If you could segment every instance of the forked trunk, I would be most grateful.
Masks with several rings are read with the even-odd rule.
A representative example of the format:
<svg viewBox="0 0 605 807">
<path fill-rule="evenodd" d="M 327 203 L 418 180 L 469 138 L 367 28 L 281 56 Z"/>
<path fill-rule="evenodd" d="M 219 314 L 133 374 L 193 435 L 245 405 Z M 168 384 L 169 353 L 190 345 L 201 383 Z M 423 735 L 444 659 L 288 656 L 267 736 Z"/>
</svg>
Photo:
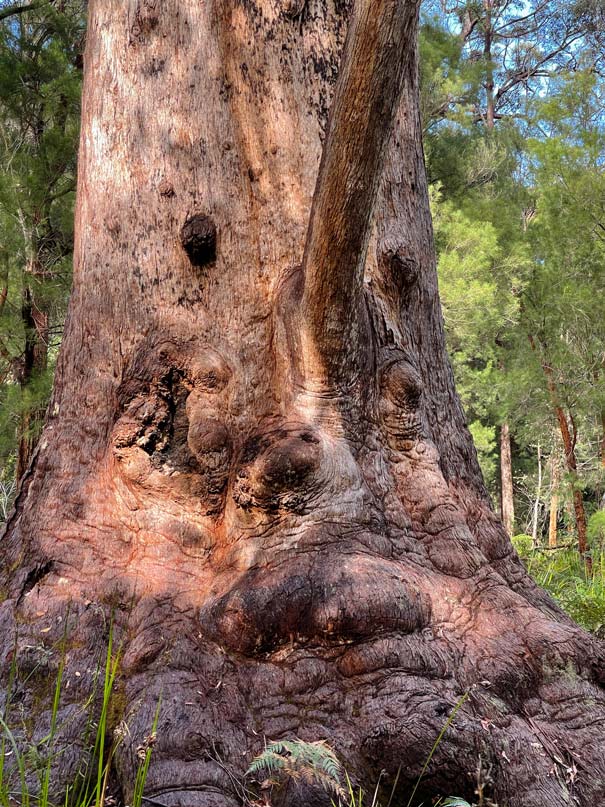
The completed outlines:
<svg viewBox="0 0 605 807">
<path fill-rule="evenodd" d="M 57 770 L 67 783 L 82 755 L 80 710 L 111 620 L 122 648 L 119 699 L 129 731 L 117 755 L 116 774 L 127 797 L 133 786 L 137 747 L 149 731 L 158 698 L 162 703 L 146 796 L 169 807 L 224 807 L 240 803 L 238 777 L 266 738 L 328 739 L 354 779 L 372 787 L 382 770 L 408 794 L 456 702 L 471 693 L 436 752 L 422 793 L 473 795 L 479 761 L 489 773 L 491 798 L 508 807 L 594 805 L 605 797 L 602 727 L 605 716 L 603 648 L 571 622 L 528 577 L 488 502 L 445 352 L 418 116 L 415 35 L 418 7 L 410 0 L 358 0 L 328 136 L 326 126 L 346 30 L 347 5 L 339 0 L 128 0 L 91 0 L 86 60 L 74 288 L 47 425 L 3 542 L 5 598 L 0 607 L 4 669 L 15 650 L 22 678 L 21 705 L 38 738 L 46 732 L 57 643 L 68 634 Z M 293 791 L 290 804 L 319 804 L 320 795 Z"/>
</svg>

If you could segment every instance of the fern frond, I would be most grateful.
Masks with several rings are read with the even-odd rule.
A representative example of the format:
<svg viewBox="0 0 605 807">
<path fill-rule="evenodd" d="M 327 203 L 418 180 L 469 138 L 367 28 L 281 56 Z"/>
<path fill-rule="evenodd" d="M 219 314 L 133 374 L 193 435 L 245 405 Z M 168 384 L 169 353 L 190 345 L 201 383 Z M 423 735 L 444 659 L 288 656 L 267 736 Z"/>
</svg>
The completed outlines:
<svg viewBox="0 0 605 807">
<path fill-rule="evenodd" d="M 264 752 L 253 760 L 247 771 L 247 775 L 252 775 L 264 770 L 271 775 L 283 769 L 285 766 L 287 758 L 269 749 L 269 746 Z"/>
<path fill-rule="evenodd" d="M 326 792 L 338 796 L 345 796 L 345 791 L 340 782 L 319 769 L 313 769 L 308 767 L 301 770 L 301 779 L 309 784 L 317 784 Z"/>
<path fill-rule="evenodd" d="M 306 742 L 299 740 L 282 740 L 269 743 L 263 752 L 253 760 L 246 774 L 250 775 L 265 772 L 271 777 L 283 780 L 304 781 L 310 784 L 316 784 L 328 793 L 341 797 L 345 793 L 341 783 L 342 766 L 335 754 L 325 741 Z"/>
</svg>

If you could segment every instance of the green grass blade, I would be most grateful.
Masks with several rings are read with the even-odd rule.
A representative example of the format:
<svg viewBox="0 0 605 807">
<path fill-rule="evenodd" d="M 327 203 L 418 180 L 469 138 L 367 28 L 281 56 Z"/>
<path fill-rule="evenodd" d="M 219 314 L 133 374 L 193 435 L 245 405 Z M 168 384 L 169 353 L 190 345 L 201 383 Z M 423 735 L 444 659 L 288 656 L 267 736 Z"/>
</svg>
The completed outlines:
<svg viewBox="0 0 605 807">
<path fill-rule="evenodd" d="M 148 774 L 154 743 L 150 742 L 146 750 L 143 763 L 137 771 L 135 783 L 134 793 L 132 801 L 132 807 L 142 807 L 144 789 Z M 151 738 L 155 739 L 156 732 L 161 708 L 161 696 L 158 702 L 150 735 Z"/>
<path fill-rule="evenodd" d="M 14 737 L 4 719 L 0 717 L 0 728 L 7 739 L 14 753 L 20 776 L 21 792 L 21 807 L 29 807 L 30 801 L 29 792 L 27 787 L 25 765 L 23 757 L 20 753 Z"/>
<path fill-rule="evenodd" d="M 451 714 L 443 727 L 436 740 L 426 760 L 409 799 L 407 803 L 406 807 L 411 807 L 412 803 L 421 781 L 425 774 L 431 762 L 434 755 L 447 731 L 452 724 L 458 712 L 469 697 L 469 692 L 466 692 L 456 704 Z"/>
</svg>

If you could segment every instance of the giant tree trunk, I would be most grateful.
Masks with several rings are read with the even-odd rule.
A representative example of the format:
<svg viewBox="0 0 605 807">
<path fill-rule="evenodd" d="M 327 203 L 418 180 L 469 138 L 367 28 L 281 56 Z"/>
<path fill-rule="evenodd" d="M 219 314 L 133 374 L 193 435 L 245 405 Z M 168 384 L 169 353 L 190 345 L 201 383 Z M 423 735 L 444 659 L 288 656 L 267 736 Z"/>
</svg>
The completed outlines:
<svg viewBox="0 0 605 807">
<path fill-rule="evenodd" d="M 360 0 L 328 136 L 325 132 L 346 29 L 347 5 L 339 0 L 128 0 L 91 0 L 86 59 L 74 288 L 48 421 L 3 540 L 5 597 L 0 612 L 5 668 L 14 654 L 30 677 L 20 691 L 23 710 L 39 735 L 47 726 L 42 694 L 57 655 L 46 651 L 65 635 L 65 613 L 78 622 L 76 637 L 68 644 L 61 740 L 67 749 L 56 765 L 66 782 L 79 761 L 79 711 L 112 615 L 122 646 L 120 699 L 130 731 L 117 756 L 116 773 L 127 796 L 132 787 L 138 743 L 149 730 L 158 697 L 163 694 L 157 741 L 146 793 L 164 805 L 227 807 L 238 803 L 236 778 L 266 738 L 328 739 L 353 777 L 371 785 L 383 767 L 404 792 L 415 780 L 452 708 L 466 691 L 472 693 L 436 752 L 423 792 L 473 794 L 479 757 L 493 782 L 490 795 L 503 806 L 532 807 L 599 804 L 605 794 L 602 730 L 605 708 L 603 648 L 569 621 L 529 579 L 489 504 L 446 358 L 420 138 L 415 47 L 416 3 Z M 399 95 L 399 72 L 404 86 L 388 150 L 389 117 Z M 311 213 L 323 142 L 326 146 Z"/>
</svg>

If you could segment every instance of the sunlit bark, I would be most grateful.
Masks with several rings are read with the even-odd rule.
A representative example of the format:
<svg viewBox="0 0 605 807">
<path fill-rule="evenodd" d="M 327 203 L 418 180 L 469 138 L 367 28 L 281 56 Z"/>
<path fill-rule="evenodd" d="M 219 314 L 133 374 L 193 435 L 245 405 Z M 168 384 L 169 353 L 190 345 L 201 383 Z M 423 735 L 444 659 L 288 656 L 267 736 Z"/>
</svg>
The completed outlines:
<svg viewBox="0 0 605 807">
<path fill-rule="evenodd" d="M 375 58 L 370 86 L 383 105 L 374 132 L 360 97 L 347 99 L 346 87 L 361 64 L 344 65 L 330 124 L 327 120 L 347 28 L 347 9 L 342 2 L 139 0 L 95 0 L 90 5 L 79 174 L 74 290 L 47 425 L 3 539 L 1 624 L 4 670 L 10 669 L 9 645 L 30 675 L 22 689 L 22 708 L 42 736 L 52 693 L 53 644 L 70 635 L 64 679 L 70 683 L 61 706 L 63 756 L 54 757 L 58 775 L 67 783 L 82 755 L 80 711 L 113 617 L 115 643 L 121 644 L 120 701 L 129 731 L 116 757 L 114 774 L 128 800 L 135 774 L 136 748 L 150 729 L 158 698 L 163 699 L 146 795 L 171 807 L 229 807 L 238 803 L 237 779 L 266 738 L 328 739 L 354 780 L 373 786 L 381 772 L 406 800 L 452 708 L 470 693 L 436 752 L 421 797 L 454 792 L 473 798 L 479 757 L 490 770 L 490 797 L 509 807 L 564 807 L 571 800 L 567 766 L 577 764 L 572 797 L 586 807 L 602 800 L 605 780 L 601 728 L 605 713 L 603 649 L 569 620 L 527 576 L 488 500 L 446 357 L 420 136 L 414 3 L 359 3 L 346 53 Z M 315 256 L 312 207 L 346 205 L 356 180 L 368 210 L 361 211 L 355 247 L 347 218 L 334 251 L 343 258 L 327 272 Z M 327 295 L 352 294 L 356 305 L 328 307 L 347 330 L 346 343 L 316 314 L 323 301 L 314 281 L 319 277 Z M 340 190 L 331 152 L 348 126 L 357 175 Z M 291 791 L 289 804 L 319 805 L 322 795 Z M 367 52 L 367 10 L 376 12 L 373 45 Z M 382 127 L 394 118 L 388 145 Z M 37 653 L 49 660 L 41 677 Z"/>
</svg>

